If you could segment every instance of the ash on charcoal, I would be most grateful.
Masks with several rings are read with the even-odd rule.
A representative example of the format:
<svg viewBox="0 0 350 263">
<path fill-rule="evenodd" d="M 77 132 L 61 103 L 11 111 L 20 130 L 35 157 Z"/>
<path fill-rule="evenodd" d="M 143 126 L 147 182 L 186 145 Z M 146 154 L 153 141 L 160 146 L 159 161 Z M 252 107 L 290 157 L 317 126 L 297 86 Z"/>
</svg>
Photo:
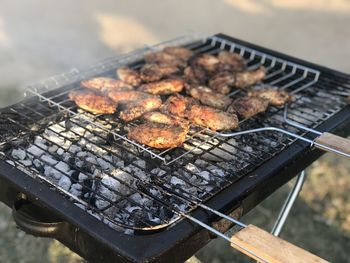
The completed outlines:
<svg viewBox="0 0 350 263">
<path fill-rule="evenodd" d="M 208 171 L 200 171 L 202 172 L 198 172 L 197 175 L 203 178 L 204 180 L 209 181 L 210 181 L 210 175 Z"/>
<path fill-rule="evenodd" d="M 43 154 L 44 152 L 45 151 L 39 148 L 39 147 L 35 145 L 32 145 L 28 147 L 27 150 L 28 153 L 32 154 L 32 155 L 37 157 Z"/>
<path fill-rule="evenodd" d="M 40 158 L 45 164 L 53 166 L 54 165 L 58 163 L 58 161 L 51 156 L 46 154 L 44 156 L 43 154 Z"/>
<path fill-rule="evenodd" d="M 186 183 L 182 180 L 174 176 L 172 176 L 170 182 L 171 184 L 176 185 L 186 185 Z"/>
<path fill-rule="evenodd" d="M 99 166 L 104 170 L 110 170 L 112 167 L 112 165 L 103 159 L 101 158 L 97 158 L 96 160 Z"/>
<path fill-rule="evenodd" d="M 24 160 L 26 158 L 26 154 L 24 150 L 19 149 L 15 149 L 13 150 L 12 151 L 12 157 L 19 160 Z"/>
<path fill-rule="evenodd" d="M 32 165 L 32 161 L 28 159 L 24 160 L 19 160 L 19 162 L 25 166 L 31 166 Z"/>
<path fill-rule="evenodd" d="M 166 174 L 166 171 L 163 170 L 159 168 L 155 168 L 150 171 L 151 173 L 161 177 L 162 175 Z"/>
<path fill-rule="evenodd" d="M 78 178 L 79 182 L 82 182 L 88 178 L 88 176 L 87 175 L 83 173 L 79 173 Z"/>
<path fill-rule="evenodd" d="M 62 175 L 58 182 L 58 186 L 67 191 L 68 191 L 72 183 L 69 177 L 68 177 L 64 175 Z"/>
</svg>

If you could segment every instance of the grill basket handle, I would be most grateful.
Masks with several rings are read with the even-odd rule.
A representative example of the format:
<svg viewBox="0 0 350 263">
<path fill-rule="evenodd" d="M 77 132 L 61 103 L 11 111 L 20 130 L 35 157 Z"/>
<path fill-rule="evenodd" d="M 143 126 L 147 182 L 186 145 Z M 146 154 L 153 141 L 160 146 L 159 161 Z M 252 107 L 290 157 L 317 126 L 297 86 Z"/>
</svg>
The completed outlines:
<svg viewBox="0 0 350 263">
<path fill-rule="evenodd" d="M 53 217 L 43 219 L 38 216 L 45 214 L 42 208 L 24 199 L 20 199 L 15 202 L 12 208 L 12 215 L 18 227 L 25 232 L 32 235 L 40 237 L 58 238 L 63 231 L 62 231 L 66 224 L 65 222 Z M 42 213 L 39 213 L 41 209 Z"/>
<path fill-rule="evenodd" d="M 314 143 L 315 147 L 324 150 L 336 153 L 343 156 L 350 158 L 350 140 L 327 132 L 325 132 L 315 139 Z"/>
<path fill-rule="evenodd" d="M 307 251 L 292 244 L 269 233 L 264 230 L 253 225 L 248 225 L 248 226 L 239 231 L 231 237 L 231 246 L 259 262 L 280 263 L 305 262 L 306 263 L 324 263 L 329 262 Z M 250 253 L 246 253 L 248 249 Z M 262 258 L 265 261 L 261 261 Z"/>
</svg>

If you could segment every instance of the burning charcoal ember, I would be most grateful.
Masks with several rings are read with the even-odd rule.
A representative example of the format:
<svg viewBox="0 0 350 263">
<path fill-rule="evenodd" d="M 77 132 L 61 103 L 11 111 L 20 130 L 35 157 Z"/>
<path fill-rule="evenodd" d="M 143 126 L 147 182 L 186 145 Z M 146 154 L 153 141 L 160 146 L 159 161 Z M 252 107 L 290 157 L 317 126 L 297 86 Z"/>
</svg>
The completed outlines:
<svg viewBox="0 0 350 263">
<path fill-rule="evenodd" d="M 29 166 L 28 167 L 32 165 L 32 161 L 28 159 L 24 159 L 26 160 L 19 160 L 20 163 L 25 166 Z"/>
<path fill-rule="evenodd" d="M 154 168 L 156 169 L 153 169 L 150 171 L 151 173 L 156 175 L 160 177 L 165 174 L 167 173 L 167 172 L 159 168 Z"/>
<path fill-rule="evenodd" d="M 68 151 L 73 154 L 75 154 L 82 151 L 82 148 L 76 145 L 71 145 Z"/>
<path fill-rule="evenodd" d="M 13 150 L 12 151 L 12 157 L 19 160 L 24 160 L 26 158 L 26 154 L 24 150 L 19 149 L 15 149 Z"/>
<path fill-rule="evenodd" d="M 64 175 L 62 175 L 58 182 L 58 186 L 67 191 L 68 191 L 70 187 L 72 184 L 72 183 L 69 177 L 68 177 Z"/>
<path fill-rule="evenodd" d="M 59 155 L 62 155 L 64 152 L 65 151 L 61 148 L 59 148 L 56 153 Z"/>
<path fill-rule="evenodd" d="M 52 166 L 58 163 L 58 161 L 51 156 L 46 154 L 44 156 L 43 154 L 40 158 L 46 165 L 50 165 Z"/>
<path fill-rule="evenodd" d="M 45 176 L 46 176 L 53 179 L 54 181 L 55 179 L 55 181 L 60 179 L 62 175 L 62 174 L 53 168 L 49 166 L 45 166 L 44 168 L 44 172 Z"/>
<path fill-rule="evenodd" d="M 197 175 L 204 179 L 206 181 L 210 181 L 210 173 L 207 171 L 202 171 L 198 173 L 197 174 Z"/>
<path fill-rule="evenodd" d="M 6 160 L 6 163 L 11 164 L 9 165 L 15 166 L 15 163 L 14 162 L 10 160 Z"/>
<path fill-rule="evenodd" d="M 210 166 L 207 167 L 207 168 L 210 172 L 211 173 L 219 177 L 225 177 L 226 174 L 225 174 L 224 170 L 212 165 Z"/>
<path fill-rule="evenodd" d="M 131 174 L 135 175 L 137 177 L 141 180 L 145 182 L 148 182 L 150 180 L 149 175 L 146 174 L 145 171 L 133 165 L 127 165 L 129 166 L 125 167 L 125 170 Z"/>
<path fill-rule="evenodd" d="M 186 185 L 186 183 L 182 180 L 174 176 L 172 176 L 170 182 L 171 184 L 176 185 Z"/>
<path fill-rule="evenodd" d="M 85 180 L 89 178 L 90 177 L 85 174 L 80 172 L 78 176 L 78 178 L 79 182 L 83 182 Z"/>
<path fill-rule="evenodd" d="M 97 158 L 96 160 L 98 164 L 102 169 L 103 170 L 108 170 L 112 169 L 113 166 L 109 163 L 103 159 L 101 158 Z"/>
<path fill-rule="evenodd" d="M 42 155 L 44 152 L 45 151 L 41 149 L 35 145 L 31 145 L 27 148 L 27 152 L 33 156 L 37 157 Z"/>
<path fill-rule="evenodd" d="M 55 165 L 55 167 L 56 169 L 64 173 L 70 173 L 71 171 L 71 169 L 68 164 L 65 163 L 61 161 L 59 162 Z"/>
<path fill-rule="evenodd" d="M 52 147 L 51 145 L 48 149 L 48 150 L 51 154 L 56 152 L 58 150 L 58 146 L 54 145 Z"/>
</svg>

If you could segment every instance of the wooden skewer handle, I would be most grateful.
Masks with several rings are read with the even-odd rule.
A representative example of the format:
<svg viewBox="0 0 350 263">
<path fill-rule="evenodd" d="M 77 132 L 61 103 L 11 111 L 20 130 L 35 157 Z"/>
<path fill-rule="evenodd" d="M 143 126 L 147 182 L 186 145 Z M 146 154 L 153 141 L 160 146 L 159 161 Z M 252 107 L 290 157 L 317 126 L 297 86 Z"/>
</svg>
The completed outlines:
<svg viewBox="0 0 350 263">
<path fill-rule="evenodd" d="M 325 150 L 329 150 L 321 146 L 331 147 L 330 148 L 334 149 L 343 153 L 345 153 L 341 155 L 349 155 L 350 157 L 350 140 L 330 133 L 325 132 L 315 139 L 315 147 Z"/>
<path fill-rule="evenodd" d="M 231 237 L 231 246 L 236 249 L 259 262 L 280 263 L 294 263 L 298 262 L 309 263 L 322 263 L 327 261 L 303 249 L 292 244 L 269 233 L 264 230 L 253 225 L 248 225 L 247 227 L 241 230 Z M 245 249 L 249 250 L 248 253 Z M 254 255 L 250 254 L 253 253 Z"/>
</svg>

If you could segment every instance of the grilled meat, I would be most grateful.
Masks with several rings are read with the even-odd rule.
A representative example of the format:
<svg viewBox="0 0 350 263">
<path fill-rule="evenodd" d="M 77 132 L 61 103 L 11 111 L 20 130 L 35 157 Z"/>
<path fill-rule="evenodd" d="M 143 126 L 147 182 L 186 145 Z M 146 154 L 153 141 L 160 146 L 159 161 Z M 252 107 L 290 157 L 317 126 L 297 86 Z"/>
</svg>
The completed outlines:
<svg viewBox="0 0 350 263">
<path fill-rule="evenodd" d="M 116 105 L 112 100 L 105 96 L 101 95 L 98 94 L 90 90 L 79 90 L 75 91 L 71 91 L 69 94 L 69 99 L 74 101 L 78 107 L 95 114 L 111 114 L 115 112 L 116 110 Z"/>
<path fill-rule="evenodd" d="M 235 74 L 235 84 L 234 82 L 235 87 L 240 88 L 245 88 L 254 84 L 263 79 L 265 79 L 264 78 L 266 74 L 266 69 L 263 67 L 258 68 L 258 69 L 251 71 L 240 72 Z"/>
<path fill-rule="evenodd" d="M 195 76 L 195 74 L 191 66 L 187 66 L 184 70 L 184 80 L 189 84 L 193 84 L 198 85 L 202 82 Z"/>
<path fill-rule="evenodd" d="M 182 118 L 176 116 L 170 115 L 156 111 L 152 111 L 154 112 L 149 112 L 143 115 L 142 118 L 144 121 L 148 122 L 152 122 L 165 124 L 170 125 L 179 125 L 183 127 L 188 130 L 189 126 L 189 122 L 186 120 Z"/>
<path fill-rule="evenodd" d="M 168 98 L 166 102 L 162 105 L 161 110 L 162 112 L 172 114 L 176 116 L 183 117 L 185 117 L 188 109 L 190 109 L 191 105 L 198 104 L 198 102 L 192 98 L 186 97 L 179 95 L 173 95 Z"/>
<path fill-rule="evenodd" d="M 147 82 L 157 81 L 165 77 L 169 76 L 178 72 L 179 68 L 173 65 L 169 64 L 146 64 L 140 69 L 140 74 L 142 81 Z"/>
<path fill-rule="evenodd" d="M 150 94 L 142 92 L 132 90 L 130 91 L 112 91 L 108 92 L 108 97 L 113 100 L 116 104 L 123 103 L 125 103 L 142 99 L 150 96 Z"/>
<path fill-rule="evenodd" d="M 127 121 L 131 121 L 137 119 L 143 115 L 144 114 L 151 111 L 157 110 L 162 104 L 162 102 L 159 96 L 150 96 L 150 97 L 139 99 L 141 100 L 134 101 L 120 105 L 121 110 L 119 115 L 122 120 Z"/>
<path fill-rule="evenodd" d="M 229 72 L 219 72 L 213 76 L 209 81 L 209 87 L 213 89 L 215 91 L 221 94 L 227 94 L 231 91 L 231 87 L 234 83 L 235 82 L 235 78 L 233 74 Z"/>
<path fill-rule="evenodd" d="M 193 105 L 187 112 L 187 118 L 192 122 L 198 125 L 207 127 L 213 130 L 230 130 L 234 129 L 238 127 L 238 119 L 236 114 L 232 112 L 224 112 L 210 107 L 199 105 Z"/>
<path fill-rule="evenodd" d="M 121 80 L 117 80 L 112 78 L 104 77 L 96 77 L 96 78 L 85 80 L 81 82 L 81 86 L 89 89 L 96 90 L 103 92 L 109 91 L 112 90 L 116 91 L 127 90 L 132 90 L 133 88 L 132 86 L 126 83 Z"/>
<path fill-rule="evenodd" d="M 132 86 L 136 86 L 140 85 L 141 81 L 140 77 L 138 72 L 128 67 L 122 67 L 117 69 L 116 73 L 119 78 L 120 79 L 126 83 L 131 85 Z"/>
<path fill-rule="evenodd" d="M 214 92 L 209 88 L 204 86 L 192 86 L 187 89 L 187 93 L 194 98 L 200 101 L 202 104 L 210 106 L 219 109 L 223 110 L 227 108 L 231 103 L 232 102 L 231 98 L 228 97 L 222 94 Z"/>
<path fill-rule="evenodd" d="M 149 53 L 144 56 L 145 61 L 148 63 L 162 64 L 166 64 L 174 66 L 181 68 L 183 68 L 185 67 L 187 63 L 182 59 L 173 55 L 170 54 L 163 51 L 159 51 L 157 52 Z"/>
<path fill-rule="evenodd" d="M 138 90 L 140 91 L 158 95 L 163 95 L 181 92 L 184 87 L 184 81 L 180 79 L 167 79 L 165 80 L 159 81 L 141 85 Z"/>
<path fill-rule="evenodd" d="M 173 46 L 174 47 L 168 47 L 164 48 L 164 52 L 174 56 L 182 59 L 186 61 L 187 60 L 193 55 L 193 52 L 189 49 L 186 48 Z"/>
<path fill-rule="evenodd" d="M 263 88 L 265 89 L 261 89 L 248 92 L 248 96 L 252 97 L 256 97 L 267 100 L 268 101 L 270 105 L 277 106 L 282 106 L 292 100 L 292 96 L 287 92 L 283 90 L 280 90 L 276 88 Z"/>
<path fill-rule="evenodd" d="M 218 58 L 212 55 L 208 54 L 202 54 L 197 56 L 192 60 L 191 64 L 192 68 L 196 68 L 194 67 L 198 66 L 200 67 L 209 73 L 217 72 L 220 62 Z"/>
<path fill-rule="evenodd" d="M 243 71 L 246 67 L 245 63 L 245 59 L 240 55 L 235 53 L 233 53 L 226 51 L 222 51 L 218 54 L 217 58 L 218 58 L 220 62 L 219 69 L 221 71 L 238 72 Z"/>
<path fill-rule="evenodd" d="M 128 138 L 142 144 L 155 148 L 163 149 L 166 148 L 171 148 L 181 146 L 186 139 L 186 135 L 188 131 L 182 127 L 178 125 L 171 125 L 159 123 L 151 122 L 152 123 L 147 123 L 136 126 L 131 128 L 128 133 Z"/>
<path fill-rule="evenodd" d="M 244 98 L 239 98 L 233 101 L 233 102 L 229 107 L 227 111 L 228 112 L 237 112 L 240 117 L 245 118 L 243 119 L 249 118 L 259 113 L 264 112 L 266 111 L 269 103 L 267 100 L 255 97 L 242 97 Z"/>
</svg>

